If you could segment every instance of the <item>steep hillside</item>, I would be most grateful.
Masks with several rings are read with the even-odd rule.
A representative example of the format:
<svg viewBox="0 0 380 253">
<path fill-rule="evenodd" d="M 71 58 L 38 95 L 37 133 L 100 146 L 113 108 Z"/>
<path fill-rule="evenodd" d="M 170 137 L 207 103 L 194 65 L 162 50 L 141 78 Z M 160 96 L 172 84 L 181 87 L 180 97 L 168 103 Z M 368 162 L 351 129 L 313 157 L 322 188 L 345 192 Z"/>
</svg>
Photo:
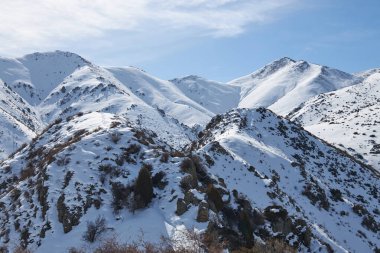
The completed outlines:
<svg viewBox="0 0 380 253">
<path fill-rule="evenodd" d="M 262 210 L 271 205 L 282 206 L 292 220 L 301 219 L 305 220 L 314 237 L 308 243 L 314 253 L 322 242 L 328 243 L 336 252 L 371 252 L 380 240 L 379 233 L 379 182 L 379 173 L 370 168 L 357 163 L 350 157 L 305 131 L 300 127 L 279 117 L 270 111 L 260 108 L 255 110 L 235 110 L 214 118 L 202 133 L 197 148 L 211 163 L 209 170 L 216 178 L 222 178 L 227 189 L 236 191 L 250 200 L 252 207 Z M 286 228 L 286 219 L 280 220 L 277 216 L 271 225 L 273 230 L 278 232 L 290 241 L 294 240 L 295 233 L 290 227 Z M 365 207 L 367 214 L 374 218 L 377 228 L 373 230 L 367 227 L 364 213 L 360 210 Z M 260 234 L 260 227 L 253 226 L 254 232 Z M 301 252 L 305 251 L 299 248 Z"/>
<path fill-rule="evenodd" d="M 357 77 L 341 71 L 318 65 L 309 63 L 305 61 L 297 61 L 287 58 L 283 58 L 267 65 L 261 69 L 249 75 L 230 81 L 229 84 L 241 88 L 241 97 L 239 105 L 240 108 L 252 108 L 260 106 L 266 107 L 278 114 L 284 116 L 298 106 L 303 102 L 316 95 L 338 89 L 355 84 L 361 81 L 362 77 Z"/>
<path fill-rule="evenodd" d="M 372 70 L 362 74 L 365 79 L 363 83 L 332 92 L 320 95 L 308 101 L 287 116 L 302 125 L 309 131 L 335 145 L 345 150 L 359 158 L 367 161 L 378 170 L 380 170 L 380 138 L 379 134 L 380 116 L 380 71 Z"/>
<path fill-rule="evenodd" d="M 41 130 L 43 125 L 40 122 L 38 113 L 25 101 L 6 84 L 0 80 L 0 159 L 6 158 L 9 154 L 25 143 L 30 142 L 33 137 Z"/>
<path fill-rule="evenodd" d="M 72 246 L 93 249 L 98 246 L 102 238 L 116 237 L 121 242 L 136 240 L 142 230 L 146 240 L 158 241 L 161 235 L 174 237 L 189 228 L 217 235 L 216 240 L 223 240 L 225 247 L 233 248 L 247 246 L 276 237 L 305 252 L 308 247 L 313 252 L 326 252 L 331 248 L 338 252 L 373 251 L 379 239 L 378 175 L 291 123 L 280 118 L 271 112 L 263 108 L 255 110 L 235 110 L 213 119 L 189 149 L 180 152 L 161 140 L 155 132 L 137 126 L 127 117 L 108 112 L 90 112 L 55 121 L 27 146 L 11 158 L 1 164 L 0 222 L 1 244 L 13 248 L 12 242 L 18 242 L 38 252 L 66 252 Z M 146 168 L 152 176 L 153 200 L 146 206 L 139 201 L 137 186 L 140 168 Z M 89 222 L 95 222 L 98 216 L 104 218 L 107 227 L 95 243 L 82 240 Z"/>
<path fill-rule="evenodd" d="M 67 252 L 69 247 L 80 246 L 87 243 L 81 239 L 88 221 L 94 221 L 99 215 L 106 218 L 109 238 L 116 235 L 123 241 L 137 239 L 142 229 L 145 233 L 145 239 L 158 241 L 161 235 L 167 236 L 171 229 L 183 227 L 183 221 L 174 221 L 175 202 L 169 201 L 180 193 L 178 182 L 181 175 L 178 169 L 178 163 L 182 158 L 170 158 L 170 162 L 160 162 L 163 153 L 174 153 L 168 145 L 160 141 L 156 134 L 145 129 L 138 129 L 126 118 L 109 113 L 91 112 L 93 113 L 80 114 L 52 124 L 28 146 L 1 165 L 1 210 L 0 214 L 1 244 L 13 248 L 19 241 L 22 246 L 27 246 L 37 252 Z M 157 196 L 149 208 L 138 210 L 133 213 L 127 209 L 127 199 L 118 196 L 118 191 L 128 191 L 128 185 L 132 186 L 143 164 L 151 164 L 153 176 L 160 172 L 164 181 L 155 182 Z M 162 189 L 169 181 L 171 186 Z M 190 226 L 194 223 L 190 221 L 186 225 Z"/>
</svg>

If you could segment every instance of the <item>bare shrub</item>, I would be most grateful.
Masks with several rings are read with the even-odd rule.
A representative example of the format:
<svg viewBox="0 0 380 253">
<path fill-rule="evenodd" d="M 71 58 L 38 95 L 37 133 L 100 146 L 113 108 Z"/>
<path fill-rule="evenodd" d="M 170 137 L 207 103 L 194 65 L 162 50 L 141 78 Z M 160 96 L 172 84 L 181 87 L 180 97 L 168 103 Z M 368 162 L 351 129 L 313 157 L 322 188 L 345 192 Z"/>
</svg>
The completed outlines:
<svg viewBox="0 0 380 253">
<path fill-rule="evenodd" d="M 31 253 L 33 252 L 29 249 L 23 247 L 19 245 L 19 246 L 16 247 L 13 251 L 13 253 Z M 7 252 L 9 251 L 5 251 L 3 252 Z"/>
<path fill-rule="evenodd" d="M 119 182 L 115 183 L 112 183 L 112 195 L 113 197 L 112 206 L 115 212 L 117 212 L 123 208 L 123 207 L 128 206 L 128 199 L 130 195 L 133 190 L 133 187 L 129 185 L 124 185 Z"/>
<path fill-rule="evenodd" d="M 141 146 L 137 144 L 132 144 L 126 149 L 126 153 L 129 154 L 135 154 L 139 153 L 140 149 L 141 151 Z"/>
<path fill-rule="evenodd" d="M 28 164 L 28 165 L 25 169 L 21 170 L 20 175 L 20 180 L 24 180 L 33 176 L 34 176 L 35 172 L 35 168 L 30 164 Z"/>
<path fill-rule="evenodd" d="M 250 249 L 246 248 L 240 248 L 242 249 L 232 251 L 232 253 L 294 253 L 297 251 L 284 242 L 276 239 L 275 239 L 267 241 L 265 244 L 256 244 L 251 248 Z"/>
<path fill-rule="evenodd" d="M 93 243 L 94 242 L 98 239 L 100 235 L 106 231 L 106 221 L 104 217 L 98 216 L 96 220 L 93 222 L 87 222 L 87 229 L 84 234 L 83 237 L 83 238 L 85 241 Z"/>
<path fill-rule="evenodd" d="M 152 177 L 152 180 L 153 186 L 158 188 L 162 190 L 163 188 L 164 190 L 165 186 L 169 183 L 164 179 L 166 175 L 167 174 L 163 171 L 161 171 L 157 173 Z"/>
<path fill-rule="evenodd" d="M 160 160 L 160 162 L 165 163 L 167 163 L 169 159 L 169 153 L 167 152 L 163 152 L 165 153 L 162 153 Z"/>
<path fill-rule="evenodd" d="M 71 160 L 71 158 L 67 156 L 62 156 L 64 157 L 58 157 L 56 161 L 57 165 L 60 166 L 65 166 L 69 164 Z"/>
</svg>

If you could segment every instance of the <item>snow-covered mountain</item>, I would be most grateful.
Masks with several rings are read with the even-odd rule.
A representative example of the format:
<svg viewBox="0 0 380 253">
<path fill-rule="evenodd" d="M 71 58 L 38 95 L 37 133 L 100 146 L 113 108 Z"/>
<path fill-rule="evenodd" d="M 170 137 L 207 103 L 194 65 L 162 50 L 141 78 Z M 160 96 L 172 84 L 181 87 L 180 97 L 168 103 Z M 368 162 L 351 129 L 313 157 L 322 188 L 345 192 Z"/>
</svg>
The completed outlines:
<svg viewBox="0 0 380 253">
<path fill-rule="evenodd" d="M 332 92 L 320 95 L 308 101 L 291 113 L 288 117 L 293 120 L 304 126 L 307 130 L 354 155 L 367 161 L 378 170 L 380 170 L 380 138 L 379 134 L 380 128 L 380 69 L 373 69 L 357 75 L 365 79 L 362 83 Z"/>
<path fill-rule="evenodd" d="M 208 80 L 195 76 L 190 76 L 171 80 L 183 93 L 196 102 L 214 113 L 222 113 L 235 108 L 249 108 L 266 107 L 280 115 L 285 116 L 301 104 L 316 95 L 339 89 L 356 84 L 362 81 L 364 77 L 352 75 L 338 70 L 304 61 L 296 61 L 286 57 L 270 63 L 258 70 L 248 75 L 232 80 L 226 84 Z"/>
<path fill-rule="evenodd" d="M 89 64 L 89 62 L 78 55 L 69 52 L 55 51 L 56 52 L 40 53 L 33 53 L 17 59 L 0 58 L 0 78 L 32 105 L 37 105 L 60 83 L 76 69 Z"/>
<path fill-rule="evenodd" d="M 238 108 L 253 108 L 259 106 L 263 106 L 268 108 L 280 115 L 285 116 L 303 102 L 316 95 L 356 84 L 362 80 L 362 78 L 334 69 L 319 65 L 309 63 L 305 61 L 296 61 L 289 58 L 281 58 L 256 71 L 249 75 L 230 81 L 229 84 L 241 88 L 241 97 Z"/>
<path fill-rule="evenodd" d="M 81 87 L 75 87 L 76 96 L 70 93 L 63 94 L 68 82 L 70 87 L 74 83 L 81 83 L 82 79 L 94 78 L 98 79 L 99 96 L 103 96 L 103 100 L 108 102 L 108 95 L 104 95 L 101 91 L 106 89 L 100 81 L 104 79 L 111 83 L 117 83 L 118 92 L 125 93 L 119 98 L 126 99 L 125 94 L 135 95 L 144 106 L 151 107 L 188 126 L 199 130 L 203 128 L 212 117 L 219 113 L 223 113 L 234 108 L 253 108 L 264 105 L 280 115 L 285 115 L 312 96 L 328 91 L 351 85 L 363 79 L 363 77 L 356 77 L 340 71 L 302 61 L 295 61 L 288 58 L 282 58 L 247 76 L 237 79 L 226 84 L 208 80 L 195 76 L 174 79 L 170 81 L 161 80 L 133 67 L 121 68 L 102 68 L 73 53 L 59 51 L 44 53 L 35 53 L 16 59 L 0 58 L 0 79 L 4 81 L 28 103 L 34 107 L 37 113 L 40 112 L 43 120 L 39 125 L 46 125 L 61 113 L 69 115 L 68 110 L 73 110 L 69 98 L 76 102 L 74 107 L 86 107 L 85 103 L 77 101 L 85 101 L 94 97 L 78 98 L 84 94 L 78 92 Z M 5 151 L 4 156 L 14 150 L 0 146 Z M 56 104 L 54 96 L 58 96 L 61 104 Z M 20 134 L 30 136 L 29 132 Z M 102 103 L 99 107 L 108 107 Z M 86 108 L 75 108 L 82 111 Z M 89 93 L 89 86 L 85 92 Z"/>
<path fill-rule="evenodd" d="M 188 248 L 194 238 L 186 236 L 187 228 L 208 236 L 202 237 L 197 247 L 238 249 L 260 245 L 276 240 L 283 245 L 289 245 L 299 252 L 377 252 L 380 240 L 380 195 L 379 173 L 367 164 L 304 130 L 299 123 L 307 125 L 308 120 L 320 125 L 322 114 L 328 114 L 329 106 L 321 107 L 319 115 L 309 115 L 308 105 L 320 106 L 311 99 L 293 112 L 291 118 L 294 123 L 259 105 L 271 108 L 278 113 L 284 114 L 316 94 L 356 84 L 336 91 L 340 98 L 346 94 L 355 94 L 358 103 L 373 113 L 378 113 L 378 71 L 373 70 L 354 76 L 325 67 L 285 58 L 268 65 L 254 74 L 225 84 L 193 76 L 167 81 L 156 78 L 136 68 L 106 68 L 95 65 L 75 54 L 57 51 L 50 53 L 37 53 L 17 59 L 2 59 L 0 66 L 0 118 L 0 126 L 4 133 L 0 145 L 8 154 L 13 151 L 9 136 L 19 136 L 18 142 L 28 142 L 0 163 L 0 251 L 12 250 L 18 245 L 40 252 L 68 252 L 71 246 L 91 253 L 109 237 L 122 243 L 139 240 L 142 232 L 146 241 L 157 243 L 162 235 L 173 240 L 177 249 L 179 237 Z M 349 117 L 338 122 L 366 124 L 368 116 L 354 121 Z M 92 237 L 86 237 L 93 223 L 102 229 Z M 376 120 L 365 129 L 375 130 Z M 331 92 L 319 97 L 334 97 Z M 294 102 L 290 97 L 301 98 Z"/>
</svg>

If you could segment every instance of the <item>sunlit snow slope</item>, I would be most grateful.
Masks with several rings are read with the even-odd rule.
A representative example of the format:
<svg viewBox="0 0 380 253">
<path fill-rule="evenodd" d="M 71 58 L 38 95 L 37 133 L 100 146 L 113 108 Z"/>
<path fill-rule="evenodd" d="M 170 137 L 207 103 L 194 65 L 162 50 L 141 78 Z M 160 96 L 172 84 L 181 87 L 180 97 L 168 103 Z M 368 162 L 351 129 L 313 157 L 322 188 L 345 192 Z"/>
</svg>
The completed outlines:
<svg viewBox="0 0 380 253">
<path fill-rule="evenodd" d="M 267 65 L 263 68 L 249 75 L 230 81 L 229 84 L 241 88 L 241 98 L 238 107 L 243 108 L 251 108 L 259 106 L 267 107 L 276 113 L 284 116 L 298 106 L 303 102 L 316 95 L 334 90 L 355 84 L 362 80 L 359 78 L 344 72 L 304 61 L 297 61 L 287 58 L 283 58 Z"/>
<path fill-rule="evenodd" d="M 320 95 L 308 101 L 288 116 L 291 119 L 303 125 L 306 129 L 320 137 L 335 145 L 346 150 L 357 157 L 366 160 L 380 171 L 380 71 L 375 69 L 361 74 L 361 76 L 365 78 L 363 82 L 357 85 Z"/>
</svg>

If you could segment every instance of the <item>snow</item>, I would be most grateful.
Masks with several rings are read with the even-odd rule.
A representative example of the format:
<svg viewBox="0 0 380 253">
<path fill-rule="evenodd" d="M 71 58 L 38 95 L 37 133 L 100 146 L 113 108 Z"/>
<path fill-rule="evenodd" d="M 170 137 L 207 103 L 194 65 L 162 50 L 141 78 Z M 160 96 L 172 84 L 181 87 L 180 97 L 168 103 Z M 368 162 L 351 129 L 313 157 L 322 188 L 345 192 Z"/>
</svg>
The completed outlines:
<svg viewBox="0 0 380 253">
<path fill-rule="evenodd" d="M 0 80 L 0 159 L 5 158 L 24 143 L 29 142 L 34 137 L 38 131 L 42 130 L 43 124 L 39 119 L 38 112 L 32 107 Z"/>
<path fill-rule="evenodd" d="M 187 77 L 175 79 L 171 80 L 185 95 L 215 114 L 223 113 L 233 108 L 237 107 L 240 100 L 240 87 L 234 87 L 221 83 L 214 81 L 210 81 L 200 77 L 196 76 L 187 76 Z"/>
<path fill-rule="evenodd" d="M 316 95 L 348 86 L 353 85 L 359 82 L 361 78 L 336 70 L 303 61 L 295 61 L 288 58 L 282 58 L 249 75 L 230 81 L 229 85 L 241 88 L 241 99 L 238 108 L 252 108 L 262 106 L 267 107 L 279 115 L 285 116 L 303 102 Z"/>
<path fill-rule="evenodd" d="M 322 244 L 327 243 L 338 252 L 371 252 L 380 241 L 379 234 L 362 226 L 363 218 L 353 211 L 352 206 L 362 204 L 379 224 L 380 217 L 375 211 L 378 207 L 379 173 L 330 145 L 329 142 L 356 156 L 363 155 L 362 161 L 376 167 L 380 161 L 378 155 L 371 153 L 373 146 L 380 143 L 378 126 L 380 71 L 376 69 L 353 75 L 318 65 L 286 58 L 278 60 L 251 74 L 225 84 L 195 76 L 190 76 L 169 81 L 162 80 L 135 68 L 100 67 L 72 53 L 58 51 L 49 53 L 36 53 L 16 59 L 0 58 L 0 140 L 0 158 L 5 159 L 0 164 L 0 203 L 4 203 L 0 212 L 0 232 L 9 231 L 9 243 L 2 233 L 0 245 L 8 245 L 19 240 L 21 230 L 14 227 L 18 221 L 21 228 L 28 227 L 31 239 L 30 248 L 38 252 L 66 252 L 71 247 L 83 247 L 92 251 L 105 239 L 112 237 L 123 243 L 139 240 L 142 234 L 145 240 L 158 243 L 162 235 L 173 238 L 184 237 L 184 230 L 193 228 L 198 234 L 206 230 L 208 223 L 196 222 L 198 207 L 192 204 L 183 215 L 176 215 L 176 200 L 185 196 L 179 184 L 184 175 L 179 168 L 184 157 L 169 156 L 167 163 L 160 161 L 162 154 L 179 151 L 200 157 L 210 178 L 215 180 L 215 186 L 228 192 L 221 197 L 233 208 L 239 207 L 232 196 L 233 190 L 246 197 L 255 209 L 262 212 L 267 207 L 276 204 L 286 209 L 292 219 L 302 218 L 312 230 L 311 252 L 327 251 Z M 116 214 L 112 207 L 112 183 L 133 184 L 141 167 L 147 163 L 152 165 L 152 173 L 165 172 L 166 188 L 154 188 L 155 197 L 147 208 L 133 212 L 125 207 Z M 82 237 L 88 221 L 93 221 L 100 215 L 107 219 L 107 231 L 98 242 L 91 244 L 83 241 Z M 63 224 L 58 220 L 57 201 L 63 193 L 65 197 L 64 203 L 70 211 L 80 210 L 80 218 L 69 233 L 64 233 Z M 307 184 L 323 192 L 330 208 L 323 208 L 320 198 L 314 203 L 303 193 Z M 132 144 L 142 148 L 128 161 L 119 162 L 125 150 Z M 200 182 L 197 189 L 189 190 L 199 201 L 208 201 Z M 46 212 L 44 217 L 40 193 L 42 186 L 47 187 Z M 114 174 L 105 174 L 99 169 L 101 165 L 111 165 L 118 170 Z M 331 192 L 334 188 L 341 191 L 343 201 L 334 200 Z M 49 220 L 51 227 L 43 238 L 39 235 Z M 223 220 L 222 215 L 210 211 L 210 219 Z M 28 144 L 10 157 L 5 158 L 24 142 Z M 21 173 L 31 167 L 33 173 L 21 179 Z M 100 206 L 86 204 L 88 199 L 101 201 Z M 292 243 L 298 238 L 292 233 L 287 236 Z M 15 200 L 14 190 L 19 189 L 22 194 Z M 208 156 L 214 163 L 206 164 L 203 160 Z M 270 208 L 273 213 L 279 212 L 280 208 Z M 300 245 L 299 252 L 306 251 L 306 247 Z M 111 140 L 115 133 L 121 140 Z M 216 142 L 223 150 L 215 149 Z M 277 115 L 289 115 L 287 119 Z M 357 232 L 365 233 L 366 239 Z"/>
<path fill-rule="evenodd" d="M 372 148 L 378 143 L 380 143 L 380 139 L 378 123 L 379 115 L 380 74 L 373 70 L 366 74 L 366 78 L 362 83 L 349 87 L 315 97 L 306 102 L 297 110 L 291 113 L 288 117 L 302 125 L 310 132 L 359 158 L 363 156 L 365 161 L 380 171 L 380 157 L 378 154 L 371 152 Z"/>
<path fill-rule="evenodd" d="M 228 188 L 237 190 L 248 197 L 256 208 L 264 208 L 272 203 L 279 204 L 287 209 L 289 213 L 309 221 L 320 239 L 332 243 L 332 247 L 338 252 L 371 251 L 370 246 L 366 245 L 366 240 L 355 235 L 356 231 L 362 230 L 361 225 L 362 219 L 352 212 L 352 203 L 357 203 L 356 196 L 367 194 L 365 190 L 356 183 L 365 182 L 368 186 L 378 187 L 377 175 L 368 170 L 359 169 L 350 158 L 341 156 L 334 149 L 290 122 L 285 122 L 274 114 L 270 112 L 258 112 L 246 110 L 235 110 L 224 115 L 221 123 L 215 129 L 211 129 L 212 135 L 208 134 L 205 138 L 211 141 L 217 141 L 231 154 L 230 158 L 217 153 L 212 155 L 216 163 L 210 170 L 218 177 L 223 178 Z M 329 199 L 330 207 L 328 211 L 321 208 L 316 208 L 302 193 L 304 184 L 312 178 L 329 195 L 330 189 L 339 189 L 345 192 L 345 202 L 337 202 Z M 306 177 L 302 176 L 298 167 L 291 164 L 296 161 L 296 153 L 304 162 Z M 303 143 L 311 147 L 303 149 L 290 144 L 290 138 L 293 142 L 298 139 Z M 238 119 L 247 117 L 248 127 L 240 129 Z M 273 199 L 266 194 L 272 190 L 280 193 L 281 197 Z M 373 242 L 378 242 L 378 235 L 369 233 L 366 229 L 365 234 L 372 237 Z M 378 205 L 377 201 L 367 202 L 368 207 L 374 208 Z M 337 176 L 332 171 L 328 169 L 331 165 L 339 171 Z M 359 172 L 361 179 L 353 179 L 354 171 Z M 207 144 L 201 149 L 210 154 L 210 148 Z M 286 126 L 286 134 L 278 130 L 281 125 Z M 274 182 L 273 176 L 275 171 L 278 176 L 278 182 Z M 340 211 L 348 212 L 349 216 L 341 216 Z M 248 170 L 249 165 L 253 166 L 255 173 Z M 355 182 L 356 186 L 349 186 L 348 182 Z"/>
</svg>

